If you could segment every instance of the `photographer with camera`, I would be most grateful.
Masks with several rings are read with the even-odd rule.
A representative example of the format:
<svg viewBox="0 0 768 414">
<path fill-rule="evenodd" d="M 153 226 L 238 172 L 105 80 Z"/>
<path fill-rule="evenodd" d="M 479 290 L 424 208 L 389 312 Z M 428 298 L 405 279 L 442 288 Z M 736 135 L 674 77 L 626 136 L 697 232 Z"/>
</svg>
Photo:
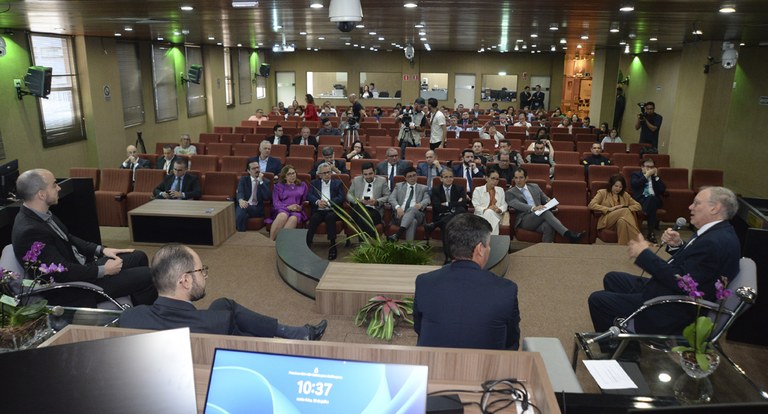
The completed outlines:
<svg viewBox="0 0 768 414">
<path fill-rule="evenodd" d="M 346 121 L 345 134 L 345 138 L 342 144 L 346 150 L 352 147 L 354 141 L 359 140 L 359 123 L 366 118 L 366 114 L 363 105 L 359 103 L 357 95 L 353 93 L 348 96 L 348 100 L 353 105 L 350 107 L 352 112 Z"/>
<path fill-rule="evenodd" d="M 641 109 L 641 112 L 638 116 L 635 126 L 635 130 L 641 130 L 639 142 L 650 144 L 654 148 L 658 148 L 659 129 L 660 129 L 662 123 L 663 117 L 655 112 L 655 104 L 651 101 L 643 103 L 638 103 L 638 105 Z"/>
<path fill-rule="evenodd" d="M 399 133 L 397 138 L 401 149 L 400 153 L 401 159 L 405 159 L 405 147 L 415 147 L 420 145 L 421 133 L 425 130 L 426 118 L 423 112 L 424 107 L 426 103 L 424 99 L 419 97 L 414 102 L 414 106 L 403 109 L 398 119 L 401 125 Z"/>
</svg>

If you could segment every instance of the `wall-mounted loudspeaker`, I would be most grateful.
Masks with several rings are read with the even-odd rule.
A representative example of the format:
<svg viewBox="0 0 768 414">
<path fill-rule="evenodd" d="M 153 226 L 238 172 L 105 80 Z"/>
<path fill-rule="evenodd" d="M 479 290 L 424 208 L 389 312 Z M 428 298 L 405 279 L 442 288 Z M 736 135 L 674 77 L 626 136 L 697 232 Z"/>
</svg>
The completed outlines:
<svg viewBox="0 0 768 414">
<path fill-rule="evenodd" d="M 203 73 L 203 67 L 204 66 L 200 65 L 192 64 L 188 70 L 188 81 L 195 84 L 199 84 L 201 80 Z"/>
<path fill-rule="evenodd" d="M 52 68 L 40 66 L 30 66 L 24 78 L 24 82 L 29 91 L 29 94 L 38 97 L 47 98 L 51 91 L 51 86 Z"/>
<path fill-rule="evenodd" d="M 262 63 L 259 68 L 259 75 L 266 78 L 269 77 L 270 73 L 270 65 L 265 63 Z"/>
</svg>

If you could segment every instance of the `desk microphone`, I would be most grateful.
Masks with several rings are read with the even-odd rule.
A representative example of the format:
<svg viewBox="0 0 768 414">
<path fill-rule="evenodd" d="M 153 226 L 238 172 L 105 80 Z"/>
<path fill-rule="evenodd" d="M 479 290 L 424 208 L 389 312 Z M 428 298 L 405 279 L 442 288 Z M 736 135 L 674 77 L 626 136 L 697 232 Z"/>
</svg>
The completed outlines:
<svg viewBox="0 0 768 414">
<path fill-rule="evenodd" d="M 607 331 L 593 338 L 587 339 L 585 343 L 590 344 L 597 342 L 599 342 L 605 339 L 612 338 L 618 336 L 621 332 L 619 328 L 615 326 L 611 326 Z"/>
</svg>

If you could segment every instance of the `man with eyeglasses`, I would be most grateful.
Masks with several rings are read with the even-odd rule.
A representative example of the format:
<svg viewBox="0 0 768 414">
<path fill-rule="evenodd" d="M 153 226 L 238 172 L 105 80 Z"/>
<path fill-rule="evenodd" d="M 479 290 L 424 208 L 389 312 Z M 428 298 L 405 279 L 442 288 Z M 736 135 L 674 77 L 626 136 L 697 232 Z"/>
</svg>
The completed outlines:
<svg viewBox="0 0 768 414">
<path fill-rule="evenodd" d="M 312 212 L 309 222 L 306 240 L 308 246 L 312 245 L 315 232 L 320 224 L 324 222 L 326 225 L 326 230 L 330 246 L 328 256 L 328 260 L 335 260 L 337 256 L 336 239 L 336 224 L 338 217 L 334 209 L 333 204 L 342 209 L 342 205 L 345 196 L 343 186 L 341 180 L 337 179 L 332 179 L 331 167 L 327 164 L 321 164 L 318 168 L 317 175 L 318 179 L 312 181 L 308 196 L 308 200 L 311 206 Z"/>
<path fill-rule="evenodd" d="M 202 193 L 198 178 L 195 175 L 187 174 L 188 168 L 188 162 L 185 158 L 180 158 L 174 162 L 172 175 L 166 176 L 158 186 L 154 189 L 154 197 L 160 199 L 196 200 L 200 198 Z"/>
<path fill-rule="evenodd" d="M 207 310 L 199 310 L 191 303 L 203 298 L 206 293 L 206 286 L 209 270 L 202 262 L 198 254 L 189 247 L 178 244 L 169 244 L 162 247 L 154 256 L 151 263 L 152 277 L 159 296 L 153 304 L 133 307 L 124 311 L 120 318 L 120 326 L 126 328 L 163 330 L 187 327 L 194 333 L 199 333 L 307 340 L 321 340 L 327 326 L 327 320 L 322 320 L 318 325 L 290 326 L 281 324 L 275 319 L 250 310 L 227 298 L 220 298 L 213 301 Z"/>
<path fill-rule="evenodd" d="M 389 198 L 390 192 L 386 179 L 375 174 L 373 163 L 367 162 L 362 164 L 362 175 L 353 178 L 346 196 L 348 202 L 353 210 L 353 219 L 357 225 L 365 232 L 372 237 L 376 237 L 376 230 L 375 226 L 382 223 L 384 205 Z"/>
<path fill-rule="evenodd" d="M 348 170 L 346 168 L 346 163 L 344 160 L 335 158 L 335 152 L 333 147 L 327 146 L 321 150 L 322 159 L 317 160 L 309 174 L 313 180 L 318 178 L 318 171 L 321 166 L 326 165 L 330 168 L 330 174 L 348 174 Z"/>
<path fill-rule="evenodd" d="M 376 168 L 376 174 L 382 176 L 387 177 L 388 186 L 390 191 L 394 190 L 395 182 L 394 177 L 398 175 L 404 175 L 405 170 L 412 165 L 410 161 L 399 159 L 401 158 L 398 153 L 398 149 L 394 148 L 389 148 L 386 152 L 386 160 L 379 163 Z"/>
<path fill-rule="evenodd" d="M 416 227 L 424 222 L 424 211 L 430 202 L 430 194 L 425 185 L 417 183 L 417 173 L 413 167 L 409 167 L 404 171 L 405 181 L 397 184 L 394 191 L 389 195 L 389 202 L 393 210 L 392 223 L 399 225 L 398 231 L 387 238 L 391 241 L 396 241 L 405 236 L 405 240 L 415 240 L 415 235 Z"/>
<path fill-rule="evenodd" d="M 268 137 L 267 140 L 274 145 L 286 145 L 286 147 L 291 146 L 291 140 L 289 136 L 285 135 L 283 128 L 280 124 L 276 124 L 273 128 L 273 136 Z"/>
<path fill-rule="evenodd" d="M 640 137 L 639 142 L 649 144 L 654 148 L 658 148 L 659 130 L 663 121 L 663 117 L 655 112 L 655 103 L 650 101 L 645 103 L 643 113 L 639 114 L 635 125 L 635 129 L 640 131 Z"/>
</svg>

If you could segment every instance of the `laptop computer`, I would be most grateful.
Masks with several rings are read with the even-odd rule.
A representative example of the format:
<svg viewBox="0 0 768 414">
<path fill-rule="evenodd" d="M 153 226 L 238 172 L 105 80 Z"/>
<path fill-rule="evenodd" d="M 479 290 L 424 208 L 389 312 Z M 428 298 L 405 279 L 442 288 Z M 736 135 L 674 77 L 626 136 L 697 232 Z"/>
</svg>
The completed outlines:
<svg viewBox="0 0 768 414">
<path fill-rule="evenodd" d="M 216 349 L 205 404 L 205 413 L 264 413 L 295 414 L 358 413 L 387 413 L 424 414 L 426 410 L 428 367 L 424 366 L 365 362 L 220 349 Z"/>
</svg>

